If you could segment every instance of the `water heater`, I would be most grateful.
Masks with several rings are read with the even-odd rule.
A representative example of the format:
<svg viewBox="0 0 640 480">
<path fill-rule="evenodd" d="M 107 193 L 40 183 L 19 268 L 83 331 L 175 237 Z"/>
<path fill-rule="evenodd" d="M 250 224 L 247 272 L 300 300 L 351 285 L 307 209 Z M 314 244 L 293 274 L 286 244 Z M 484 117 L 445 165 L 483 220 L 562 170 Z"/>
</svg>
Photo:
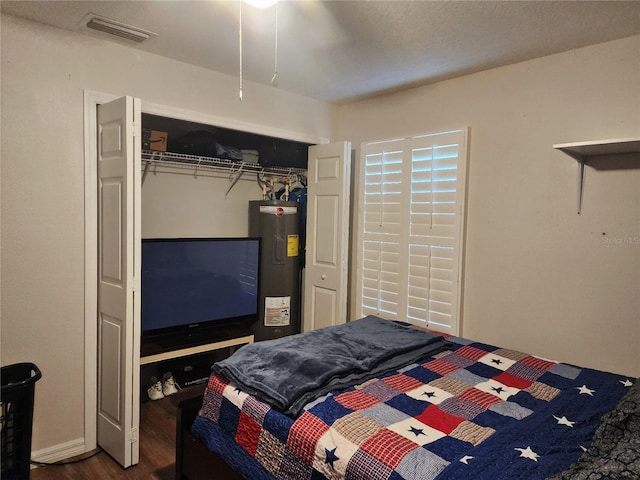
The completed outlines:
<svg viewBox="0 0 640 480">
<path fill-rule="evenodd" d="M 301 332 L 301 267 L 300 258 L 302 245 L 300 245 L 300 204 L 296 202 L 276 200 L 249 201 L 249 236 L 261 238 L 260 283 L 260 299 L 258 321 L 254 324 L 253 331 L 256 341 L 273 339 Z"/>
</svg>

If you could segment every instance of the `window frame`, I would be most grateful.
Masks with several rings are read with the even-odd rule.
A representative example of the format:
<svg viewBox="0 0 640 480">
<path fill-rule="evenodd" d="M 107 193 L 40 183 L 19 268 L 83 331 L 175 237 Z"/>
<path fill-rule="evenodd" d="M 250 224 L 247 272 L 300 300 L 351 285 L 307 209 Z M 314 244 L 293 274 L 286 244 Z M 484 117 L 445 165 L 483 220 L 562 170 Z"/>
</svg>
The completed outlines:
<svg viewBox="0 0 640 480">
<path fill-rule="evenodd" d="M 372 314 L 385 318 L 405 321 L 459 336 L 462 323 L 462 311 L 467 178 L 469 153 L 468 146 L 469 128 L 464 128 L 384 140 L 362 142 L 360 152 L 357 253 L 354 304 L 357 318 Z M 372 278 L 377 264 L 380 273 L 381 256 L 376 255 L 376 242 L 383 242 L 389 251 L 397 241 L 399 245 L 395 252 L 388 252 L 387 256 L 399 260 L 393 272 L 393 261 L 387 261 L 386 277 L 392 286 L 395 278 L 396 290 L 380 288 L 382 277 Z M 424 273 L 426 265 L 411 265 L 410 249 L 424 250 L 424 246 L 429 247 L 429 254 L 412 258 L 430 262 L 426 266 L 427 275 L 411 275 L 419 285 L 414 284 L 410 289 L 409 277 L 411 269 Z M 426 159 L 431 165 L 414 172 L 414 152 L 431 149 L 432 159 Z M 455 168 L 451 167 L 451 153 L 444 167 L 436 168 L 436 164 L 447 157 L 435 153 L 455 143 Z M 429 311 L 427 318 L 408 317 L 411 300 L 423 311 Z M 396 312 L 380 309 L 381 295 L 391 302 L 396 297 Z M 391 162 L 384 164 L 384 153 L 379 162 L 367 161 L 382 153 L 397 152 Z M 439 316 L 433 307 L 444 298 L 440 305 L 449 309 L 447 314 Z M 446 282 L 435 277 L 434 272 L 449 272 Z M 399 187 L 392 191 L 383 192 L 385 185 Z M 456 170 L 455 181 L 449 173 L 443 174 L 447 170 Z M 447 187 L 438 191 L 434 186 L 440 182 Z M 383 200 L 385 193 L 395 201 L 387 203 Z M 452 265 L 443 269 L 431 263 L 434 258 L 437 265 Z M 438 235 L 451 236 L 438 243 Z M 431 256 L 435 248 L 441 254 L 450 255 Z M 439 281 L 440 286 L 447 284 L 450 290 L 436 287 Z M 436 201 L 436 195 L 445 196 L 444 201 Z M 416 185 L 424 185 L 424 191 L 417 191 Z M 376 215 L 381 219 L 379 226 L 375 225 Z M 367 196 L 382 200 L 366 201 Z M 365 306 L 367 297 L 375 299 Z M 424 201 L 425 192 L 430 196 L 430 200 Z M 401 161 L 398 172 L 392 164 L 398 165 Z M 427 292 L 427 299 L 419 297 Z M 410 291 L 420 294 L 411 296 Z M 443 226 L 437 222 L 444 219 Z M 382 207 L 393 207 L 388 211 Z M 385 174 L 390 180 L 385 182 Z"/>
</svg>

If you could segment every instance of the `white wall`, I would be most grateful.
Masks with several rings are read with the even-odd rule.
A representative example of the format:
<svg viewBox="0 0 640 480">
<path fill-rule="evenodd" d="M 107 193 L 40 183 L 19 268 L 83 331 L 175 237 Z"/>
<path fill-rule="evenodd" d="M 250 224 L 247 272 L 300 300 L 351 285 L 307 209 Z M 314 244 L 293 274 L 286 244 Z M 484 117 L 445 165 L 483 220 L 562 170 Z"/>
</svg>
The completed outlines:
<svg viewBox="0 0 640 480">
<path fill-rule="evenodd" d="M 551 146 L 560 143 L 640 136 L 640 37 L 636 36 L 496 69 L 341 107 L 339 114 L 339 138 L 351 140 L 358 151 L 361 142 L 470 126 L 470 157 L 464 293 L 463 336 L 577 364 L 637 376 L 640 372 L 640 161 L 623 162 L 624 169 L 596 170 L 587 166 L 582 215 L 577 215 L 577 162 Z M 354 169 L 358 176 L 360 159 Z"/>
<path fill-rule="evenodd" d="M 255 174 L 248 174 L 235 184 L 229 194 L 225 195 L 230 183 L 226 175 L 212 177 L 199 175 L 194 178 L 192 170 L 174 170 L 170 173 L 148 173 L 142 191 L 141 233 L 143 238 L 211 237 L 219 236 L 235 237 L 248 236 L 248 200 L 262 200 L 262 193 L 255 180 Z"/>
<path fill-rule="evenodd" d="M 37 363 L 44 375 L 36 386 L 33 452 L 82 445 L 84 430 L 84 328 L 85 324 L 84 259 L 84 171 L 83 90 L 141 97 L 146 102 L 229 119 L 236 124 L 246 123 L 305 136 L 330 138 L 335 112 L 329 105 L 249 82 L 244 83 L 244 101 L 237 101 L 237 79 L 114 44 L 3 15 L 1 32 L 2 158 L 1 215 L 2 317 L 1 360 L 3 365 L 24 361 Z M 214 179 L 161 176 L 148 178 L 143 190 L 143 236 L 172 235 L 180 227 L 180 235 L 218 234 L 239 236 L 246 227 L 247 216 L 217 209 L 219 204 L 232 205 L 236 212 L 247 207 L 245 195 L 253 195 L 253 185 L 246 181 L 237 185 L 226 200 L 212 185 L 221 185 Z M 161 192 L 175 187 L 187 190 L 176 197 Z M 178 222 L 169 233 L 161 223 L 165 219 Z M 187 223 L 195 228 L 188 232 L 181 230 Z"/>
</svg>

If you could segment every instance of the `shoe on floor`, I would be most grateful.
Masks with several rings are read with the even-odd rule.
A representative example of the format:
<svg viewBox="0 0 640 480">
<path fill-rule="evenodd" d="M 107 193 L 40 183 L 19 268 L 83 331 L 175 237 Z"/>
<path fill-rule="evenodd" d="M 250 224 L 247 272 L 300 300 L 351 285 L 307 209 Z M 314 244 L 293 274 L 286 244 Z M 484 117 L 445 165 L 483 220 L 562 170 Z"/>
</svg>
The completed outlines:
<svg viewBox="0 0 640 480">
<path fill-rule="evenodd" d="M 167 372 L 163 377 L 162 393 L 166 396 L 172 395 L 178 392 L 175 381 L 171 373 Z"/>
<path fill-rule="evenodd" d="M 150 400 L 158 400 L 164 398 L 163 389 L 162 383 L 155 378 L 157 377 L 151 377 L 151 386 L 147 390 L 148 395 Z"/>
</svg>

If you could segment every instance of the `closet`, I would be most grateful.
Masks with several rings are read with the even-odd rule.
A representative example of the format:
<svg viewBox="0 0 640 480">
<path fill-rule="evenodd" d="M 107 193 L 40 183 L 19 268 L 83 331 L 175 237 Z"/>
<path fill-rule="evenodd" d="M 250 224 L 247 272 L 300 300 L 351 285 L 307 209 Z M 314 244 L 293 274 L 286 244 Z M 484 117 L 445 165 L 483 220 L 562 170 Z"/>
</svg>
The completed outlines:
<svg viewBox="0 0 640 480">
<path fill-rule="evenodd" d="M 114 100 L 85 93 L 87 127 L 87 158 L 97 159 L 97 168 L 90 165 L 87 176 L 87 199 L 90 213 L 92 202 L 96 202 L 97 217 L 87 219 L 87 230 L 91 237 L 91 225 L 95 225 L 97 250 L 92 250 L 90 237 L 87 248 L 87 313 L 87 379 L 90 386 L 92 377 L 98 381 L 94 394 L 89 387 L 86 400 L 88 422 L 93 414 L 98 420 L 95 435 L 97 442 L 125 467 L 138 463 L 137 433 L 139 418 L 140 360 L 139 353 L 140 319 L 136 304 L 136 294 L 140 289 L 140 240 L 148 209 L 159 219 L 175 220 L 179 227 L 168 235 L 177 236 L 204 236 L 199 229 L 203 223 L 209 236 L 214 236 L 206 219 L 211 211 L 229 208 L 225 203 L 199 205 L 190 198 L 187 191 L 178 193 L 158 211 L 141 207 L 142 193 L 171 174 L 182 177 L 181 188 L 191 189 L 202 176 L 212 176 L 223 182 L 225 192 L 217 191 L 218 200 L 231 199 L 246 187 L 238 186 L 247 179 L 255 198 L 241 197 L 242 208 L 233 211 L 228 223 L 242 215 L 242 224 L 247 225 L 249 200 L 260 200 L 266 192 L 270 194 L 271 181 L 262 176 L 267 174 L 285 178 L 299 174 L 307 168 L 309 186 L 307 228 L 307 258 L 304 285 L 304 330 L 346 321 L 347 266 L 351 148 L 348 142 L 318 145 L 236 130 L 164 116 L 158 110 L 143 114 L 140 100 L 128 96 Z M 167 133 L 167 150 L 140 150 L 143 132 L 152 130 Z M 214 149 L 222 155 L 200 155 L 206 151 L 187 150 L 186 146 L 196 137 L 199 147 Z M 194 231 L 182 231 L 186 211 L 196 219 Z M 90 323 L 92 302 L 98 306 L 94 324 Z M 185 209 L 169 212 L 165 209 L 177 204 Z M 96 259 L 97 271 L 91 269 L 91 257 Z M 302 163 L 303 154 L 307 154 L 308 166 Z M 161 236 L 154 230 L 144 236 Z M 92 332 L 98 338 L 96 344 L 91 342 Z M 172 143 L 181 152 L 170 152 Z M 91 362 L 93 348 L 98 362 Z M 250 156 L 259 151 L 258 162 Z M 96 410 L 92 409 L 92 398 L 96 399 Z M 238 158 L 238 151 L 249 156 Z M 286 156 L 276 155 L 282 152 L 291 152 Z M 91 118 L 98 118 L 92 127 Z M 162 200 L 162 193 L 154 198 Z"/>
<path fill-rule="evenodd" d="M 306 193 L 306 173 L 308 149 L 310 144 L 161 116 L 142 113 L 142 150 L 141 235 L 143 239 L 238 237 L 254 236 L 249 225 L 249 204 L 266 196 L 269 202 L 297 199 Z M 206 381 L 211 364 L 231 354 L 237 346 L 264 338 L 254 335 L 259 322 L 248 328 L 228 322 L 220 327 L 211 327 L 193 322 L 186 333 L 184 322 L 187 317 L 163 320 L 166 329 L 160 335 L 155 330 L 150 337 L 147 322 L 158 321 L 146 315 L 143 306 L 141 321 L 142 340 L 141 348 L 140 397 L 142 402 L 148 399 L 147 389 L 158 380 L 171 373 L 177 384 L 183 387 Z M 285 295 L 287 284 L 298 287 L 290 293 L 292 334 L 300 329 L 300 269 L 296 268 L 274 285 L 261 282 L 260 297 L 266 295 L 270 287 L 278 296 Z M 299 260 L 303 255 L 304 243 L 300 244 L 291 260 Z M 302 232 L 302 215 L 296 215 L 295 233 Z M 261 273 L 263 278 L 272 262 L 266 257 Z M 174 300 L 187 306 L 195 304 L 183 296 Z M 260 298 L 258 319 L 262 319 L 264 299 Z M 268 256 L 272 249 L 263 241 L 262 252 Z M 143 270 L 141 278 L 142 295 L 145 294 L 145 274 Z M 269 216 L 280 223 L 290 218 Z M 162 297 L 168 299 L 174 294 L 168 291 Z M 301 209 L 304 204 L 295 202 L 296 208 Z M 192 300 L 196 298 L 193 289 L 189 295 Z M 211 317 L 201 317 L 203 323 Z M 174 268 L 171 275 L 179 275 Z M 236 263 L 229 259 L 230 267 Z"/>
</svg>

